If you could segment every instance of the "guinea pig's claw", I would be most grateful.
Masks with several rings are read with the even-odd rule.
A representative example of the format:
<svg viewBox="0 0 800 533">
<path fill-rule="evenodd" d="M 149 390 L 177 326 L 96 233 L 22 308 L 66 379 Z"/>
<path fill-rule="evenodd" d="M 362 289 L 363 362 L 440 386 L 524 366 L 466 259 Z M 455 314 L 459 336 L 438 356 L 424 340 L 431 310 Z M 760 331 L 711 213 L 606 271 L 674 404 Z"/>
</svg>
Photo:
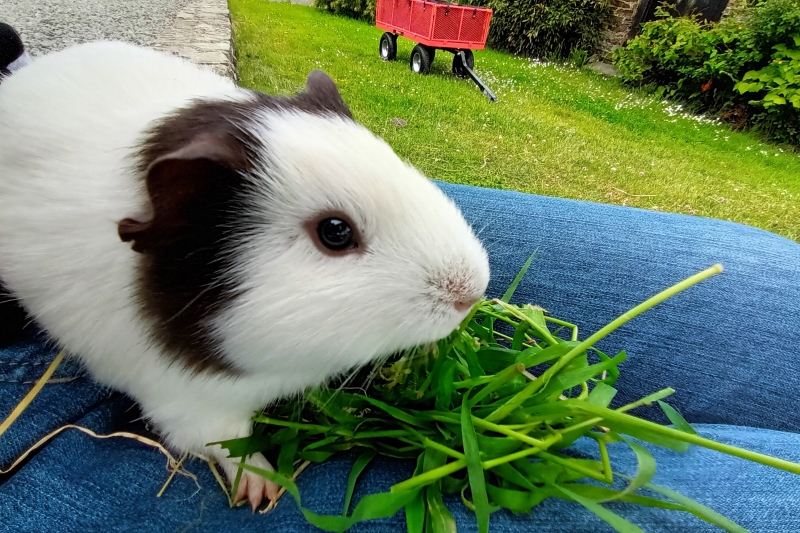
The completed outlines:
<svg viewBox="0 0 800 533">
<path fill-rule="evenodd" d="M 239 483 L 237 491 L 234 499 L 234 503 L 237 503 L 246 500 L 248 495 L 248 477 L 243 473 Z"/>
<path fill-rule="evenodd" d="M 248 498 L 253 512 L 255 512 L 262 502 L 264 498 L 266 480 L 259 478 L 258 481 L 251 479 L 248 485 Z"/>
<path fill-rule="evenodd" d="M 254 513 L 266 499 L 275 503 L 278 498 L 279 486 L 272 482 L 254 474 L 246 472 L 242 474 L 234 501 L 237 502 L 247 500 Z"/>
<path fill-rule="evenodd" d="M 243 470 L 241 474 L 234 499 L 234 503 L 248 501 L 254 512 L 266 499 L 277 503 L 280 486 L 255 473 Z M 233 459 L 225 457 L 218 459 L 230 483 L 233 484 L 239 471 L 240 458 Z M 247 464 L 263 470 L 274 471 L 272 465 L 260 454 L 254 454 L 246 459 Z"/>
<path fill-rule="evenodd" d="M 268 499 L 272 502 L 278 503 L 277 502 L 280 496 L 279 492 L 280 492 L 281 487 L 275 483 L 266 479 L 266 495 Z"/>
</svg>

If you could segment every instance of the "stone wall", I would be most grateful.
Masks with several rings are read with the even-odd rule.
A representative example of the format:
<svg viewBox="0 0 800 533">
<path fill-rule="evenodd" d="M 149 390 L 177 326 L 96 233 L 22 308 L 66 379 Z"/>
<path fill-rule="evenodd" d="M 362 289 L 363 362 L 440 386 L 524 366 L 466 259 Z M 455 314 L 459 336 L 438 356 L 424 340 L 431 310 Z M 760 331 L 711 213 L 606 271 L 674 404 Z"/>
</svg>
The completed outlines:
<svg viewBox="0 0 800 533">
<path fill-rule="evenodd" d="M 175 19 L 157 38 L 152 47 L 175 54 L 212 69 L 219 74 L 237 79 L 235 52 L 232 39 L 231 24 L 227 0 L 190 0 L 178 14 Z"/>
<path fill-rule="evenodd" d="M 599 46 L 601 53 L 605 53 L 617 46 L 623 45 L 637 34 L 641 22 L 645 15 L 645 11 L 652 13 L 653 5 L 653 0 L 610 0 L 610 5 L 612 12 L 611 18 L 604 31 L 603 37 Z M 722 18 L 733 15 L 748 4 L 748 0 L 729 0 L 725 9 L 722 14 Z M 684 2 L 682 7 L 681 2 L 677 2 L 679 11 L 691 9 L 695 2 Z M 661 0 L 656 0 L 659 4 Z"/>
<path fill-rule="evenodd" d="M 637 21 L 640 16 L 639 12 L 646 0 L 610 0 L 610 6 L 612 11 L 612 15 L 603 33 L 603 37 L 600 44 L 600 51 L 604 53 L 609 51 L 615 47 L 623 45 L 635 33 Z"/>
<path fill-rule="evenodd" d="M 729 0 L 728 4 L 723 12 L 722 17 L 723 19 L 729 16 L 737 14 L 735 13 L 748 6 L 748 0 Z"/>
</svg>

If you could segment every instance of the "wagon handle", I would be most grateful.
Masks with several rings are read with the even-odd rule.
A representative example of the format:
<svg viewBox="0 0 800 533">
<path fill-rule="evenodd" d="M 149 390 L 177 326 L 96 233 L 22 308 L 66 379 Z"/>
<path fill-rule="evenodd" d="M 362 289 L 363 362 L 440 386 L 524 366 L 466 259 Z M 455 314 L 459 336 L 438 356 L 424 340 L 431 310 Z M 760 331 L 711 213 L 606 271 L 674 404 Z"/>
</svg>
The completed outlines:
<svg viewBox="0 0 800 533">
<path fill-rule="evenodd" d="M 445 15 L 448 15 L 449 13 L 450 8 L 450 4 L 448 2 L 448 5 L 446 7 Z"/>
<path fill-rule="evenodd" d="M 473 20 L 474 19 L 476 18 L 477 10 L 477 8 L 474 8 L 472 16 Z"/>
</svg>

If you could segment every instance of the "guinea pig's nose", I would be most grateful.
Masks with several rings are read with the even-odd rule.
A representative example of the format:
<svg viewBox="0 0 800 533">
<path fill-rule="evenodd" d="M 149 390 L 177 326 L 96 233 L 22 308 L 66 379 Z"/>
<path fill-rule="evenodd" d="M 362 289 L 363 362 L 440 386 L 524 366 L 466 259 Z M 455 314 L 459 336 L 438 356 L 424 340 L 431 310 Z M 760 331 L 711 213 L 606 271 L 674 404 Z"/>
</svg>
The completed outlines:
<svg viewBox="0 0 800 533">
<path fill-rule="evenodd" d="M 446 305 L 452 305 L 457 312 L 461 313 L 469 310 L 481 299 L 486 289 L 486 282 L 481 275 L 468 265 L 457 265 L 450 265 L 442 274 L 431 279 L 431 283 L 440 302 Z"/>
<path fill-rule="evenodd" d="M 472 306 L 480 300 L 480 296 L 471 296 L 467 298 L 462 298 L 454 302 L 455 309 L 459 312 L 463 312 L 468 310 L 472 308 Z"/>
</svg>

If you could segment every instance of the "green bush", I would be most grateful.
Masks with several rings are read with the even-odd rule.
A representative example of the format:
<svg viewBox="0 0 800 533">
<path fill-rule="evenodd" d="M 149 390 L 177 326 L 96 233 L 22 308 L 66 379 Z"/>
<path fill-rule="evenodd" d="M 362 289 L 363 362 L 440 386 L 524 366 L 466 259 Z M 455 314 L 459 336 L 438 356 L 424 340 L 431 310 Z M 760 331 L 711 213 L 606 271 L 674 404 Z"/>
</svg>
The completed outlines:
<svg viewBox="0 0 800 533">
<path fill-rule="evenodd" d="M 740 94 L 753 93 L 760 95 L 761 99 L 751 100 L 749 104 L 762 107 L 764 111 L 756 116 L 756 120 L 765 129 L 772 130 L 773 135 L 787 141 L 800 139 L 800 35 L 792 35 L 793 47 L 781 44 L 772 47 L 775 51 L 769 64 L 757 71 L 750 71 L 745 74 L 742 81 L 736 84 L 735 88 Z M 773 131 L 776 124 L 783 126 L 777 131 Z"/>
<path fill-rule="evenodd" d="M 714 108 L 723 107 L 733 94 L 733 87 L 741 78 L 747 67 L 756 65 L 762 58 L 762 54 L 755 45 L 752 32 L 742 30 L 746 27 L 736 21 L 707 26 L 690 17 L 671 17 L 664 6 L 656 9 L 656 20 L 643 25 L 641 34 L 613 52 L 614 65 L 620 70 L 624 81 L 633 84 L 654 84 L 663 93 L 692 100 L 697 99 L 706 107 Z"/>
<path fill-rule="evenodd" d="M 749 14 L 749 18 L 744 21 L 748 29 L 752 33 L 754 42 L 765 58 L 770 55 L 772 48 L 775 44 L 789 44 L 792 40 L 792 35 L 800 33 L 800 0 L 759 0 Z"/>
<path fill-rule="evenodd" d="M 321 9 L 329 11 L 335 14 L 374 23 L 376 10 L 376 0 L 314 0 L 314 6 Z"/>
<path fill-rule="evenodd" d="M 567 58 L 576 50 L 590 52 L 594 50 L 600 38 L 603 27 L 611 15 L 608 0 L 468 0 L 461 3 L 491 7 L 494 11 L 488 40 L 491 47 L 508 51 L 520 55 L 547 58 L 554 57 Z"/>
<path fill-rule="evenodd" d="M 737 118 L 737 126 L 755 126 L 780 141 L 800 145 L 800 105 L 794 106 L 792 99 L 797 93 L 782 93 L 795 87 L 772 71 L 786 72 L 792 59 L 780 54 L 794 54 L 796 50 L 793 35 L 800 35 L 800 0 L 758 0 L 754 4 L 717 24 L 704 24 L 691 17 L 671 17 L 668 11 L 669 6 L 659 7 L 656 12 L 657 19 L 642 25 L 642 33 L 613 52 L 613 59 L 625 82 L 635 85 L 651 85 L 660 94 L 688 101 L 699 111 L 719 113 L 723 117 L 731 116 Z"/>
</svg>

